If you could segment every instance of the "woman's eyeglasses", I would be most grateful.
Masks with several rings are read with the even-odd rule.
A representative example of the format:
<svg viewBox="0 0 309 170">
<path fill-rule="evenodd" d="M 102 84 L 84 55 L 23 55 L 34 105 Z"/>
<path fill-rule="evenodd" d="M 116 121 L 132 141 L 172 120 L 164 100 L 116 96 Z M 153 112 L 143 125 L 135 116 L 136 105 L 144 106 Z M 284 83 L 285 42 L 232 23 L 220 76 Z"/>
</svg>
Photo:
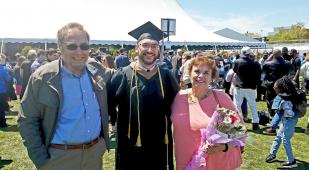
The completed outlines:
<svg viewBox="0 0 309 170">
<path fill-rule="evenodd" d="M 70 43 L 66 44 L 66 47 L 67 49 L 72 51 L 77 50 L 78 46 L 80 49 L 81 50 L 86 51 L 84 50 L 89 50 L 90 46 L 88 43 L 83 43 L 79 45 L 78 45 L 74 43 Z"/>
</svg>

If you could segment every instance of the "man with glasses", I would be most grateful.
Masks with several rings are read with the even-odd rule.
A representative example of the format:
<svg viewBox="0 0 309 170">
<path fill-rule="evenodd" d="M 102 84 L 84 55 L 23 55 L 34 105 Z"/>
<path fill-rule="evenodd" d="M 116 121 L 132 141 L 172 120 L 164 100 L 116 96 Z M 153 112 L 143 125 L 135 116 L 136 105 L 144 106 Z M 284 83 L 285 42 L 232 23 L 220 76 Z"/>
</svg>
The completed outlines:
<svg viewBox="0 0 309 170">
<path fill-rule="evenodd" d="M 160 170 L 173 169 L 173 141 L 172 137 L 170 116 L 171 112 L 170 108 L 174 98 L 178 90 L 178 86 L 176 81 L 168 69 L 161 68 L 158 63 L 160 51 L 159 42 L 163 37 L 162 31 L 149 22 L 132 31 L 129 34 L 138 40 L 135 49 L 138 59 L 136 62 L 132 62 L 129 66 L 119 69 L 112 77 L 109 93 L 109 114 L 118 114 L 117 127 L 117 138 L 118 144 L 116 152 L 116 170 Z M 118 105 L 118 111 L 116 108 Z"/>
<path fill-rule="evenodd" d="M 64 170 L 87 169 L 102 169 L 102 156 L 109 145 L 107 103 L 106 82 L 110 79 L 112 72 L 107 70 L 97 63 L 89 63 L 89 34 L 84 30 L 83 26 L 77 23 L 70 23 L 62 27 L 58 32 L 58 45 L 62 55 L 60 59 L 53 61 L 38 68 L 32 75 L 24 96 L 21 102 L 21 111 L 18 120 L 19 129 L 30 158 L 38 169 Z"/>
</svg>

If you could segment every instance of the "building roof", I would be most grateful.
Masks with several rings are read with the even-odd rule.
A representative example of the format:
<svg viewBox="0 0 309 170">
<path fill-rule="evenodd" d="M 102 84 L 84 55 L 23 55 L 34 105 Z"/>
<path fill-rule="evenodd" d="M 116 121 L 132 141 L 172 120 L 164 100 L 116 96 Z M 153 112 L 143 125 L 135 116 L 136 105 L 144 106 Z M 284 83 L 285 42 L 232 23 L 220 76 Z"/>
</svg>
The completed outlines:
<svg viewBox="0 0 309 170">
<path fill-rule="evenodd" d="M 258 42 L 256 43 L 261 42 L 245 35 L 228 28 L 225 28 L 220 30 L 213 32 L 221 36 L 232 39 L 241 41 L 252 42 Z"/>
</svg>

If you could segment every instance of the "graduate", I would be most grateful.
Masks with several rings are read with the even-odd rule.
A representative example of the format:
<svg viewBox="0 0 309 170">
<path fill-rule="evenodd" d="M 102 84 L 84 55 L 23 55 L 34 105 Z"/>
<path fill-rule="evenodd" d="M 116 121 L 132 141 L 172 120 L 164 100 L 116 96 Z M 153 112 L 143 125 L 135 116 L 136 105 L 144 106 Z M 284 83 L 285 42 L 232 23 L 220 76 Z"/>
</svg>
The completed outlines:
<svg viewBox="0 0 309 170">
<path fill-rule="evenodd" d="M 175 79 L 168 69 L 161 68 L 159 63 L 160 49 L 159 42 L 163 37 L 163 32 L 149 21 L 128 34 L 137 39 L 137 43 L 135 49 L 138 60 L 132 63 L 128 66 L 120 69 L 114 74 L 111 80 L 108 91 L 109 95 L 108 102 L 110 114 L 118 114 L 117 129 L 116 170 L 146 170 L 170 170 L 174 169 L 173 162 L 173 143 L 170 118 L 171 112 L 171 105 L 176 94 L 179 88 Z"/>
</svg>

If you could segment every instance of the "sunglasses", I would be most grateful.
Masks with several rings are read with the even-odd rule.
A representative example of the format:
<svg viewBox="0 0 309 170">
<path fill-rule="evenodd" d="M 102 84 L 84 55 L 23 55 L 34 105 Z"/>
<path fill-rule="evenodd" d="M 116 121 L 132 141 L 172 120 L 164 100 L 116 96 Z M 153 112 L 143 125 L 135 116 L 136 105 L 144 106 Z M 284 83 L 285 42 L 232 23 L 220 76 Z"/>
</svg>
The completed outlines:
<svg viewBox="0 0 309 170">
<path fill-rule="evenodd" d="M 78 46 L 80 49 L 80 50 L 87 51 L 85 50 L 89 50 L 90 46 L 88 43 L 83 43 L 79 45 L 78 45 L 74 43 L 68 43 L 70 44 L 66 44 L 66 47 L 67 49 L 72 51 L 77 50 Z"/>
</svg>

